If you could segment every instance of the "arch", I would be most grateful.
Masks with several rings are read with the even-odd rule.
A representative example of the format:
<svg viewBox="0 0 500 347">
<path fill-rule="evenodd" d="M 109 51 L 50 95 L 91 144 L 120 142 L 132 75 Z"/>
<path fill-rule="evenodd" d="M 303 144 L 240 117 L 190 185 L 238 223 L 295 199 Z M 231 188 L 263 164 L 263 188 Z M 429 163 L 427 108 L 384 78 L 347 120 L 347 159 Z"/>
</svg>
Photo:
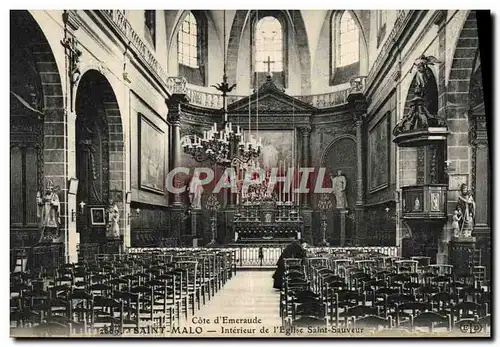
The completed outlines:
<svg viewBox="0 0 500 347">
<path fill-rule="evenodd" d="M 107 205 L 110 200 L 118 206 L 120 213 L 120 227 L 122 234 L 125 229 L 125 170 L 125 147 L 123 126 L 118 102 L 110 82 L 98 69 L 89 69 L 83 72 L 76 89 L 75 106 L 76 119 L 73 128 L 75 132 L 75 152 L 77 156 L 77 175 L 82 174 L 78 172 L 82 153 L 79 147 L 87 133 L 90 140 L 99 142 L 99 152 L 95 154 L 98 158 L 95 165 L 95 170 L 99 172 L 96 176 L 98 178 L 99 190 L 95 187 L 98 197 L 92 200 L 93 204 Z M 80 190 L 84 182 L 79 185 Z M 85 128 L 86 133 L 81 129 Z"/>
<path fill-rule="evenodd" d="M 308 39 L 303 17 L 300 10 L 287 10 L 282 12 L 287 22 L 286 26 L 289 33 L 284 33 L 288 36 L 291 32 L 296 41 L 293 43 L 297 49 L 301 71 L 302 90 L 304 94 L 310 91 L 311 85 L 310 79 L 311 73 L 311 60 Z M 237 72 L 239 48 L 242 43 L 242 38 L 244 31 L 251 23 L 252 14 L 256 10 L 237 10 L 231 25 L 227 53 L 227 74 L 230 81 L 237 81 Z M 287 48 L 290 49 L 290 44 Z"/>
<path fill-rule="evenodd" d="M 328 154 L 330 151 L 334 146 L 338 142 L 343 139 L 349 139 L 353 141 L 356 145 L 356 136 L 347 134 L 343 134 L 336 137 L 331 141 L 329 145 L 325 148 L 321 157 L 320 164 L 321 162 L 322 167 L 325 167 Z"/>
<path fill-rule="evenodd" d="M 61 222 L 58 235 L 54 235 L 54 241 L 63 242 L 67 223 L 66 180 L 66 153 L 65 120 L 63 91 L 61 77 L 55 55 L 45 33 L 31 12 L 24 10 L 10 10 L 11 54 L 11 69 L 10 76 L 11 108 L 10 123 L 11 161 L 16 160 L 20 165 L 11 168 L 11 175 L 20 179 L 16 181 L 18 184 L 11 183 L 11 197 L 18 202 L 11 207 L 26 216 L 20 223 L 14 222 L 11 216 L 11 245 L 15 248 L 20 236 L 24 245 L 35 245 L 39 240 L 40 234 L 38 230 L 34 203 L 37 191 L 42 191 L 48 180 L 60 188 L 60 208 Z M 16 151 L 18 144 L 26 149 Z M 13 104 L 11 100 L 18 100 L 19 104 Z M 22 66 L 26 66 L 26 71 L 22 71 Z M 12 146 L 13 142 L 19 143 Z"/>
<path fill-rule="evenodd" d="M 469 95 L 470 81 L 478 54 L 479 45 L 478 40 L 476 16 L 475 11 L 471 10 L 461 30 L 455 49 L 448 80 L 448 93 L 447 97 L 449 102 L 458 107 L 463 111 L 462 116 L 466 118 L 466 112 L 468 108 L 469 101 L 468 97 L 463 97 L 463 95 Z"/>
</svg>

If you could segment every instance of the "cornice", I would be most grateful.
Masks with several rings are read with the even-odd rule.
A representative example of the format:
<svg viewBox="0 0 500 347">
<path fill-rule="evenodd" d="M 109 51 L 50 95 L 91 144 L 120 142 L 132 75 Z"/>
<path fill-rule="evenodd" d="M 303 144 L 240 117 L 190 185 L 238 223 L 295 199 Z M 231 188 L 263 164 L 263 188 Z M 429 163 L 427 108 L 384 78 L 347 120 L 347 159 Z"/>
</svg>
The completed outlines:
<svg viewBox="0 0 500 347">
<path fill-rule="evenodd" d="M 425 15 L 427 11 L 415 10 L 417 11 L 411 10 L 409 12 L 398 27 L 394 27 L 392 32 L 390 34 L 369 73 L 366 83 L 365 96 L 370 99 L 375 92 L 382 81 L 386 76 L 388 72 L 391 68 L 398 54 L 397 50 L 404 45 L 414 33 L 414 29 L 419 25 L 421 20 Z M 393 43 L 395 42 L 399 43 L 396 45 Z"/>
</svg>

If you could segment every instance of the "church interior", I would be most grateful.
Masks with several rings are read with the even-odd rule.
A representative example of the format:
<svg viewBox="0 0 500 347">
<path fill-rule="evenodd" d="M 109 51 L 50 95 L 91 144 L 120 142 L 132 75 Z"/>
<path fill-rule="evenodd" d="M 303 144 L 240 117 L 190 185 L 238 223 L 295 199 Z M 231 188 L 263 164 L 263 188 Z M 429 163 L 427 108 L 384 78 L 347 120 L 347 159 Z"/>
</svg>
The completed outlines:
<svg viewBox="0 0 500 347">
<path fill-rule="evenodd" d="M 196 337 L 337 336 L 349 329 L 425 331 L 458 334 L 478 326 L 489 335 L 491 312 L 491 171 L 487 120 L 491 109 L 484 97 L 478 27 L 485 14 L 470 10 L 11 10 L 10 15 L 10 336 L 157 336 Z"/>
</svg>

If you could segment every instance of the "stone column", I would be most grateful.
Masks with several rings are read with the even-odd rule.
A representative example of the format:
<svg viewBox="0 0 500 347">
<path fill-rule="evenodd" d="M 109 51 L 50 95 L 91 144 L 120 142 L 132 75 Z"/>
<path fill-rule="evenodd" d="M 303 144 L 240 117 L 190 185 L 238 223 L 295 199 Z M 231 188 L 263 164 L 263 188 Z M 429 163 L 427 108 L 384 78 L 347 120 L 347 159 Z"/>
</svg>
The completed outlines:
<svg viewBox="0 0 500 347">
<path fill-rule="evenodd" d="M 356 188 L 356 196 L 355 207 L 356 221 L 354 233 L 353 237 L 355 245 L 359 245 L 359 239 L 365 237 L 365 230 L 366 226 L 364 220 L 364 206 L 365 202 L 364 193 L 364 172 L 365 168 L 363 136 L 363 130 L 364 120 L 366 116 L 366 103 L 363 99 L 355 102 L 354 118 L 356 127 L 356 147 L 357 165 Z"/>
<path fill-rule="evenodd" d="M 364 168 L 363 153 L 363 118 L 364 118 L 362 114 L 357 114 L 355 118 L 356 130 L 356 142 L 357 164 L 357 175 L 356 180 L 357 184 L 356 199 L 355 206 L 364 206 L 364 185 L 363 172 Z"/>
<path fill-rule="evenodd" d="M 169 109 L 167 118 L 170 124 L 171 135 L 170 142 L 170 155 L 168 172 L 173 169 L 181 166 L 181 148 L 180 125 L 182 112 L 181 107 L 182 103 L 190 102 L 187 96 L 186 79 L 177 77 L 170 77 L 168 83 L 171 90 L 171 96 L 166 102 Z M 185 212 L 182 203 L 180 193 L 169 193 L 169 199 L 171 216 L 171 226 L 175 236 L 180 244 L 185 233 L 186 226 L 184 222 L 184 216 Z M 180 178 L 177 174 L 173 179 L 173 186 L 179 188 L 181 184 Z"/>
<path fill-rule="evenodd" d="M 169 170 L 175 169 L 181 165 L 181 155 L 180 132 L 180 122 L 181 104 L 177 103 L 172 110 L 169 106 L 169 115 L 168 119 L 170 123 L 171 130 L 170 153 L 170 164 Z M 170 197 L 171 201 L 170 200 L 171 206 L 181 206 L 181 198 L 179 193 L 171 193 Z M 173 184 L 176 188 L 180 186 L 180 180 L 177 174 L 174 178 Z"/>
<path fill-rule="evenodd" d="M 311 196 L 312 192 L 311 191 L 307 194 L 299 194 L 300 208 L 300 212 L 302 216 L 303 220 L 303 231 L 301 234 L 301 239 L 305 240 L 307 243 L 312 244 L 314 239 L 313 234 L 312 226 L 313 216 L 313 211 L 311 208 Z M 311 127 L 309 126 L 299 128 L 302 134 L 301 164 L 300 162 L 301 167 L 311 167 L 311 154 L 310 152 L 311 148 L 310 139 Z M 308 183 L 311 181 L 309 179 Z"/>
<path fill-rule="evenodd" d="M 471 186 L 476 202 L 475 231 L 484 232 L 488 231 L 490 227 L 490 217 L 489 213 L 490 209 L 489 203 L 490 199 L 490 180 L 489 173 L 490 169 L 488 141 L 486 125 L 486 118 L 483 114 L 476 116 L 472 116 L 472 122 L 474 122 L 472 132 L 472 173 Z"/>
<path fill-rule="evenodd" d="M 473 234 L 476 240 L 475 248 L 480 251 L 480 256 L 477 260 L 481 260 L 479 265 L 486 266 L 487 270 L 487 278 L 491 273 L 491 266 L 490 259 L 492 247 L 491 238 L 491 208 L 490 204 L 491 194 L 491 180 L 490 176 L 491 172 L 488 141 L 486 118 L 484 114 L 471 114 L 469 117 L 472 124 L 471 131 L 471 182 L 470 187 L 473 193 L 476 204 L 476 213 Z"/>
</svg>

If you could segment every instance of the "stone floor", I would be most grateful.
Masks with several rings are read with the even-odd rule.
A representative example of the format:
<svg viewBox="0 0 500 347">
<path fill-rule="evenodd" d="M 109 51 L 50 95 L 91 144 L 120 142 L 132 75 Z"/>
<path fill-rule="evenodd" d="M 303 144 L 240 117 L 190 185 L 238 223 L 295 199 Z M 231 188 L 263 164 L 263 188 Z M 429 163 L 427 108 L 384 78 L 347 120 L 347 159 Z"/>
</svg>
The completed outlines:
<svg viewBox="0 0 500 347">
<path fill-rule="evenodd" d="M 281 327 L 281 319 L 279 315 L 279 292 L 272 288 L 273 282 L 272 275 L 274 271 L 239 271 L 206 305 L 202 306 L 200 311 L 196 312 L 195 316 L 191 317 L 179 327 L 179 331 L 175 330 L 172 335 L 177 337 L 264 337 L 277 336 Z"/>
</svg>

